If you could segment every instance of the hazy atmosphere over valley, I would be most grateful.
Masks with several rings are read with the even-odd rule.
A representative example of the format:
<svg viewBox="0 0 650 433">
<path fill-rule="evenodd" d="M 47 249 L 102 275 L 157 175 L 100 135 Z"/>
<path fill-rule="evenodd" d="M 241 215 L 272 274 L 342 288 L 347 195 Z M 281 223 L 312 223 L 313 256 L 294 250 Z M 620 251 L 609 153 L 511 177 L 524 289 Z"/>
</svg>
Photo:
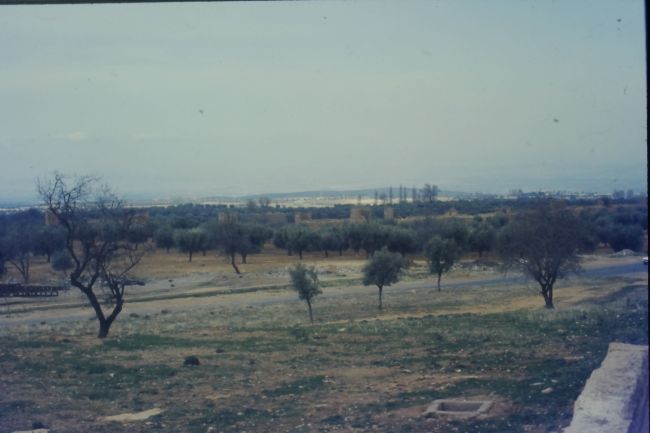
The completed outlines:
<svg viewBox="0 0 650 433">
<path fill-rule="evenodd" d="M 435 183 L 443 190 L 505 192 L 512 188 L 604 192 L 621 189 L 645 192 L 647 139 L 643 1 L 484 1 L 358 2 L 284 2 L 37 6 L 4 6 L 0 12 L 0 197 L 5 200 L 36 200 L 35 180 L 55 172 L 99 175 L 122 195 L 137 197 L 235 195 L 325 189 L 351 189 Z"/>
</svg>

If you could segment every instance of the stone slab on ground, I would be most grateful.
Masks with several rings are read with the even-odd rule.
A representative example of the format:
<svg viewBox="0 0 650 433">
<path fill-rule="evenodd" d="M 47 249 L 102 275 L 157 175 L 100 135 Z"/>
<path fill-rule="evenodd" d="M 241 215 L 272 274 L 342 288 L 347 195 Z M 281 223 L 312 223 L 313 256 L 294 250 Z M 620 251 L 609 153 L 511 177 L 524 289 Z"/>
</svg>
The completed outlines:
<svg viewBox="0 0 650 433">
<path fill-rule="evenodd" d="M 159 408 L 154 408 L 152 409 L 135 413 L 127 413 L 110 416 L 108 416 L 101 419 L 108 422 L 112 421 L 117 422 L 129 422 L 140 421 L 145 420 L 151 417 L 162 413 L 162 410 Z"/>
<path fill-rule="evenodd" d="M 455 399 L 441 399 L 437 400 L 434 400 L 427 408 L 423 415 L 427 417 L 439 415 L 461 418 L 468 418 L 486 413 L 491 407 L 493 402 L 490 400 L 477 400 Z"/>
<path fill-rule="evenodd" d="M 600 367 L 593 371 L 584 388 L 574 405 L 574 414 L 571 424 L 565 429 L 563 433 L 630 433 L 635 423 L 635 419 L 647 413 L 647 407 L 642 407 L 648 391 L 648 346 L 643 346 L 618 343 L 611 343 L 606 356 Z"/>
<path fill-rule="evenodd" d="M 50 429 L 40 428 L 38 429 L 28 430 L 18 431 L 14 431 L 11 433 L 49 433 Z"/>
</svg>

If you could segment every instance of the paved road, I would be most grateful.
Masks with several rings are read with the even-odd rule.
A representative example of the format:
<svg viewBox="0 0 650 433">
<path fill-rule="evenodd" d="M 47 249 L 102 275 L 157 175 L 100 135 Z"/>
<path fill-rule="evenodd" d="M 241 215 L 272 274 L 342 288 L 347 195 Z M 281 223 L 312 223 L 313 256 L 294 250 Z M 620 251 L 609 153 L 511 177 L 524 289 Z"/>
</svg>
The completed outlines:
<svg viewBox="0 0 650 433">
<path fill-rule="evenodd" d="M 189 293 L 187 298 L 177 298 L 168 300 L 140 301 L 126 302 L 124 312 L 128 314 L 135 313 L 142 315 L 159 313 L 163 308 L 169 311 L 182 311 L 213 305 L 236 307 L 260 306 L 292 302 L 296 301 L 296 294 L 279 295 L 275 293 L 272 297 L 268 292 L 261 292 L 252 300 L 249 295 L 245 300 L 240 297 L 222 293 L 207 297 L 194 297 Z M 14 314 L 9 317 L 0 315 L 0 326 L 7 327 L 42 323 L 56 323 L 70 321 L 87 320 L 93 316 L 92 309 L 88 308 L 49 308 L 46 313 L 37 311 L 21 314 Z M 512 275 L 505 275 L 499 274 L 492 277 L 467 278 L 443 280 L 443 289 L 462 289 L 478 286 L 491 286 L 503 284 L 510 284 L 531 281 L 520 274 Z M 617 277 L 647 271 L 647 267 L 641 263 L 633 263 L 591 267 L 587 268 L 580 274 L 571 278 L 600 278 Z M 432 289 L 435 284 L 433 278 L 429 279 L 400 283 L 385 289 L 391 293 L 396 293 L 422 289 Z M 320 297 L 330 299 L 348 296 L 349 292 L 362 293 L 375 293 L 376 288 L 359 285 L 345 287 L 345 290 L 339 290 L 335 287 L 327 289 Z"/>
</svg>

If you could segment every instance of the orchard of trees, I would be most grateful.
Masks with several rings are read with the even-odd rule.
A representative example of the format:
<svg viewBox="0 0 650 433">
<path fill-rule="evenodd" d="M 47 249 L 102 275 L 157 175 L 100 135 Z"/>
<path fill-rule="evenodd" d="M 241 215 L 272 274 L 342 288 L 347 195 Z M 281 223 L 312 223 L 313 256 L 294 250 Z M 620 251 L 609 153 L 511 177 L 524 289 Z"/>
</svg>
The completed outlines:
<svg viewBox="0 0 650 433">
<path fill-rule="evenodd" d="M 462 256 L 502 262 L 509 267 L 517 267 L 537 281 L 547 308 L 553 308 L 553 288 L 557 279 L 578 268 L 578 253 L 593 251 L 599 247 L 610 247 L 614 252 L 622 249 L 641 250 L 647 228 L 647 206 L 632 201 L 611 200 L 600 205 L 584 206 L 583 202 L 567 203 L 527 200 L 439 202 L 436 198 L 438 191 L 434 184 L 410 191 L 417 200 L 408 201 L 409 189 L 400 185 L 394 207 L 401 220 L 385 222 L 377 217 L 383 209 L 380 205 L 372 207 L 373 223 L 354 223 L 348 222 L 349 208 L 313 209 L 313 216 L 334 220 L 327 224 L 304 225 L 287 222 L 283 224 L 265 222 L 267 213 L 289 211 L 271 207 L 271 200 L 263 197 L 240 208 L 188 204 L 163 208 L 131 209 L 91 177 L 69 178 L 58 174 L 39 184 L 39 193 L 43 206 L 39 209 L 0 213 L 0 279 L 14 278 L 29 284 L 34 257 L 39 256 L 85 295 L 99 319 L 99 337 L 105 337 L 123 305 L 125 288 L 138 283 L 129 274 L 153 247 L 170 254 L 173 249 L 186 255 L 189 263 L 196 254 L 217 254 L 225 257 L 238 275 L 249 257 L 272 245 L 301 261 L 306 253 L 321 254 L 324 258 L 350 251 L 367 259 L 363 283 L 378 286 L 381 309 L 383 288 L 397 281 L 413 255 L 424 258 L 441 291 L 441 278 Z M 311 268 L 296 268 L 292 274 L 296 289 L 307 303 L 311 314 L 311 302 L 319 292 L 317 279 Z M 452 208 L 470 210 L 462 217 L 438 216 Z M 421 211 L 428 211 L 425 217 L 404 218 Z M 476 215 L 488 209 L 488 216 Z"/>
</svg>

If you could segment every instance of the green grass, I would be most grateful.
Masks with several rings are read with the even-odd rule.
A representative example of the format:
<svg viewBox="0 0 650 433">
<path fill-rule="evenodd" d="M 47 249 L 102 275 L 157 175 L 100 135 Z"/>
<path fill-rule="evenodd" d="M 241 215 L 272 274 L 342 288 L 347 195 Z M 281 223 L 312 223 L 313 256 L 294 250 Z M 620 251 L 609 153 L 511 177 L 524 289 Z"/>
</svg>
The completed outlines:
<svg viewBox="0 0 650 433">
<path fill-rule="evenodd" d="M 325 385 L 324 381 L 325 377 L 321 375 L 317 375 L 294 380 L 296 381 L 287 382 L 276 388 L 271 390 L 266 390 L 262 393 L 271 397 L 283 396 L 281 395 L 299 394 L 311 392 L 322 389 Z"/>
<path fill-rule="evenodd" d="M 171 347 L 180 348 L 195 347 L 204 343 L 199 340 L 171 337 L 152 334 L 133 334 L 130 335 L 103 340 L 102 348 L 109 350 L 131 351 L 136 350 L 149 350 L 159 348 Z"/>
<path fill-rule="evenodd" d="M 612 294 L 568 308 L 488 314 L 456 314 L 403 317 L 420 305 L 412 301 L 424 297 L 434 305 L 450 305 L 464 302 L 448 294 L 440 303 L 429 291 L 389 298 L 390 312 L 399 318 L 373 320 L 376 313 L 373 294 L 354 295 L 348 303 L 335 298 L 315 305 L 316 316 L 330 311 L 337 317 L 354 317 L 357 321 L 309 326 L 303 302 L 244 309 L 221 309 L 214 315 L 164 315 L 130 327 L 116 328 L 115 334 L 97 345 L 71 336 L 68 342 L 49 340 L 48 330 L 30 331 L 29 338 L 0 337 L 0 368 L 10 373 L 0 377 L 0 387 L 11 391 L 0 399 L 0 432 L 17 430 L 10 420 L 63 410 L 79 412 L 71 418 L 83 421 L 83 410 L 93 410 L 98 416 L 164 406 L 165 412 L 151 421 L 152 430 L 205 433 L 209 427 L 222 432 L 317 431 L 336 428 L 369 430 L 375 424 L 378 432 L 428 432 L 425 420 L 390 418 L 401 410 L 415 409 L 438 398 L 492 395 L 502 401 L 506 411 L 496 418 L 449 421 L 444 431 L 481 433 L 524 432 L 529 424 L 539 431 L 557 431 L 571 416 L 572 405 L 591 372 L 600 364 L 611 341 L 648 344 L 647 286 L 627 283 Z M 356 368 L 377 371 L 362 383 L 337 372 Z M 181 366 L 186 355 L 198 355 L 202 365 L 191 368 Z M 95 430 L 92 422 L 56 430 L 78 432 Z M 358 404 L 338 403 L 356 392 L 364 398 Z M 108 433 L 123 431 L 123 425 L 101 426 Z M 318 403 L 328 403 L 315 413 L 308 413 Z M 181 333 L 172 329 L 187 322 Z M 213 393 L 220 398 L 215 401 L 205 398 Z M 22 394 L 28 385 L 34 394 Z M 396 387 L 384 386 L 391 382 L 401 383 Z M 493 304 L 496 298 L 489 298 L 484 303 Z M 368 383 L 374 390 L 363 391 Z"/>
</svg>

